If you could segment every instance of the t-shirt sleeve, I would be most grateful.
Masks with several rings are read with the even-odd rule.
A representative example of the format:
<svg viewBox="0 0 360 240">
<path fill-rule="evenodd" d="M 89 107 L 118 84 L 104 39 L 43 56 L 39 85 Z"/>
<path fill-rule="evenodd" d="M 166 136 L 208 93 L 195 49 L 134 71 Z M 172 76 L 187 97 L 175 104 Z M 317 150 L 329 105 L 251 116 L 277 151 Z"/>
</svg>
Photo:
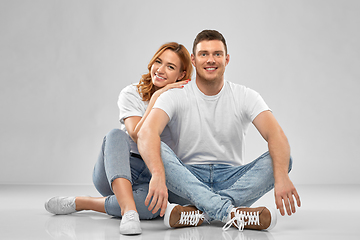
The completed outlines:
<svg viewBox="0 0 360 240">
<path fill-rule="evenodd" d="M 162 109 L 168 116 L 170 120 L 174 117 L 175 111 L 175 104 L 174 100 L 177 98 L 173 95 L 176 94 L 176 90 L 175 89 L 171 89 L 161 94 L 156 101 L 153 107 L 153 109 L 155 108 Z"/>
<path fill-rule="evenodd" d="M 144 102 L 142 100 L 140 96 L 136 91 L 134 86 L 128 86 L 121 91 L 119 95 L 118 101 L 119 113 L 119 119 L 121 123 L 124 123 L 124 119 L 125 119 L 132 116 L 138 116 L 142 117 L 146 109 L 144 106 Z"/>
<path fill-rule="evenodd" d="M 247 88 L 246 90 L 245 99 L 245 111 L 247 116 L 251 122 L 262 112 L 264 111 L 271 110 L 265 102 L 264 100 L 259 93 L 251 89 Z"/>
</svg>

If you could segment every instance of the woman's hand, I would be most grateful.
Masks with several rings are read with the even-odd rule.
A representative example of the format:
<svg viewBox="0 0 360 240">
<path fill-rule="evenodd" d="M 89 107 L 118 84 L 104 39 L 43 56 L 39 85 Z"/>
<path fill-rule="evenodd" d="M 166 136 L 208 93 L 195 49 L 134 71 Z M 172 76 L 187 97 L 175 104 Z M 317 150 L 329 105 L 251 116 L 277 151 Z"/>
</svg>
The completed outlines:
<svg viewBox="0 0 360 240">
<path fill-rule="evenodd" d="M 185 84 L 186 85 L 190 80 L 190 79 L 186 80 L 185 80 L 169 84 L 168 84 L 162 88 L 156 91 L 156 92 L 158 95 L 159 96 L 163 93 L 170 89 L 175 88 L 183 88 Z"/>
</svg>

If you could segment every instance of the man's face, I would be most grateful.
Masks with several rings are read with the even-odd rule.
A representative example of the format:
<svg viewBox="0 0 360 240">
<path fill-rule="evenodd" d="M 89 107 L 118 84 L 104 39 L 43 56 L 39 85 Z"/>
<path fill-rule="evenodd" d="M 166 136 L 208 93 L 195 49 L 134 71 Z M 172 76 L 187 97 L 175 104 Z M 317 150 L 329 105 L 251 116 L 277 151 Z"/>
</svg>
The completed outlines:
<svg viewBox="0 0 360 240">
<path fill-rule="evenodd" d="M 196 75 L 199 80 L 214 81 L 219 80 L 219 81 L 223 79 L 225 68 L 229 61 L 229 55 L 225 53 L 225 48 L 223 44 L 220 40 L 211 40 L 209 41 L 202 41 L 197 44 L 196 49 L 195 55 L 193 54 L 191 55 L 192 59 L 192 63 L 196 70 Z"/>
</svg>

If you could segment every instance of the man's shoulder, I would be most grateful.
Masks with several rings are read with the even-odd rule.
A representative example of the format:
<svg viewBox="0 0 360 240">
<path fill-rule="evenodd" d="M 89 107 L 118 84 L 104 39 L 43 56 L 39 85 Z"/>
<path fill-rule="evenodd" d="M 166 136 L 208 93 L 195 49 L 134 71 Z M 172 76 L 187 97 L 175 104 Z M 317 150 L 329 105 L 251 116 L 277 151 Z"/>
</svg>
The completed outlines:
<svg viewBox="0 0 360 240">
<path fill-rule="evenodd" d="M 225 80 L 225 83 L 231 90 L 236 91 L 246 91 L 248 88 L 249 90 L 249 88 L 243 85 L 237 83 L 231 82 L 227 80 Z"/>
<path fill-rule="evenodd" d="M 161 95 L 166 95 L 170 97 L 180 97 L 180 98 L 184 97 L 184 96 L 189 94 L 192 90 L 190 84 L 190 83 L 187 84 L 183 86 L 185 87 L 181 88 L 173 88 L 168 90 L 164 93 Z"/>
</svg>

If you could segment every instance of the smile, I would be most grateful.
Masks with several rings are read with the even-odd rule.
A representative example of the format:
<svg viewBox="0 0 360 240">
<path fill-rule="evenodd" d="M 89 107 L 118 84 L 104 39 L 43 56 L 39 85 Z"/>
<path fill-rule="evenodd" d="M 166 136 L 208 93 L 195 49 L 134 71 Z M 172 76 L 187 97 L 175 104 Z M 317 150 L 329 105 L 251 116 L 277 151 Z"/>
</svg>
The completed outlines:
<svg viewBox="0 0 360 240">
<path fill-rule="evenodd" d="M 166 78 L 164 78 L 156 74 L 155 75 L 156 77 L 161 80 L 166 80 Z"/>
<path fill-rule="evenodd" d="M 205 67 L 205 70 L 209 71 L 213 71 L 217 69 L 216 67 Z"/>
</svg>

